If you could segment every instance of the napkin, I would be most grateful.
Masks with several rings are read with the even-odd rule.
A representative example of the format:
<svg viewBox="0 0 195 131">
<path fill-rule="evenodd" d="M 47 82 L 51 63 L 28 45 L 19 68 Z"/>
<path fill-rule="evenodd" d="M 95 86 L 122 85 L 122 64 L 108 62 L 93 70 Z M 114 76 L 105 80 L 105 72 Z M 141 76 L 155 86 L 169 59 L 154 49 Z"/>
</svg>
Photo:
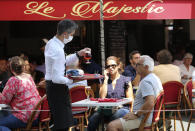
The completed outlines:
<svg viewBox="0 0 195 131">
<path fill-rule="evenodd" d="M 99 97 L 98 102 L 117 102 L 117 99 L 113 98 L 106 98 L 102 99 L 100 98 Z"/>
</svg>

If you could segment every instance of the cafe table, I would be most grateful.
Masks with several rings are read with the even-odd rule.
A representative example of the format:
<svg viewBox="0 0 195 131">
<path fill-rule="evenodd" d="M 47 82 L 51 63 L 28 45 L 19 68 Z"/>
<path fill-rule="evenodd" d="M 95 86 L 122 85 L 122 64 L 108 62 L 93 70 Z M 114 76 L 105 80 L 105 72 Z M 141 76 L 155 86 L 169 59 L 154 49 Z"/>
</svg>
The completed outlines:
<svg viewBox="0 0 195 131">
<path fill-rule="evenodd" d="M 116 100 L 118 101 L 112 102 L 105 102 L 91 101 L 90 99 L 86 99 L 72 103 L 72 107 L 96 107 L 109 108 L 123 106 L 121 105 L 127 104 L 132 102 L 132 99 L 130 98 L 125 98 L 121 99 Z M 102 126 L 101 124 L 102 128 L 102 131 L 104 131 L 104 121 L 102 118 Z M 99 129 L 101 129 L 100 127 Z"/>
<path fill-rule="evenodd" d="M 93 101 L 86 99 L 72 103 L 72 107 L 116 107 L 121 106 L 125 104 L 127 104 L 133 101 L 131 100 L 133 99 L 127 98 L 122 98 L 124 99 L 119 99 L 115 102 L 103 102 Z"/>
</svg>

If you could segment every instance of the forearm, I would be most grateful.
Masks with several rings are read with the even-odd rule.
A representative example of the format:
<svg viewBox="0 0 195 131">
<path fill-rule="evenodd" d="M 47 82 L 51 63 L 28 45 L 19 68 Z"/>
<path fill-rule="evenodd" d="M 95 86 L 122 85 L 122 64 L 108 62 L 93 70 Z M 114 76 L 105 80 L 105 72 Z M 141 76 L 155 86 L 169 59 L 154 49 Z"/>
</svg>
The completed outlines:
<svg viewBox="0 0 195 131">
<path fill-rule="evenodd" d="M 149 102 L 145 102 L 142 107 L 141 107 L 139 111 L 137 111 L 138 116 L 140 116 L 149 112 L 151 112 L 154 106 L 154 104 Z"/>
<path fill-rule="evenodd" d="M 126 91 L 126 98 L 133 98 L 133 91 L 131 82 L 129 82 L 128 85 L 128 89 Z"/>
<path fill-rule="evenodd" d="M 104 80 L 104 83 L 101 85 L 99 95 L 100 93 L 100 98 L 105 98 L 107 94 L 107 86 L 108 80 Z"/>
</svg>

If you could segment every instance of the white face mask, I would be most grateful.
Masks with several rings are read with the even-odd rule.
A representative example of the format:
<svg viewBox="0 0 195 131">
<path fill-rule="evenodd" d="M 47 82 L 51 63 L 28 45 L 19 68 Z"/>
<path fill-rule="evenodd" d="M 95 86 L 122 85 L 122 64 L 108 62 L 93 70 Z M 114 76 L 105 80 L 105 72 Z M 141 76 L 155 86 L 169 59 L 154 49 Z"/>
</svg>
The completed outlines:
<svg viewBox="0 0 195 131">
<path fill-rule="evenodd" d="M 71 40 L 72 42 L 73 36 L 69 36 L 69 38 L 68 39 L 64 38 L 64 43 L 66 44 L 70 42 Z"/>
</svg>

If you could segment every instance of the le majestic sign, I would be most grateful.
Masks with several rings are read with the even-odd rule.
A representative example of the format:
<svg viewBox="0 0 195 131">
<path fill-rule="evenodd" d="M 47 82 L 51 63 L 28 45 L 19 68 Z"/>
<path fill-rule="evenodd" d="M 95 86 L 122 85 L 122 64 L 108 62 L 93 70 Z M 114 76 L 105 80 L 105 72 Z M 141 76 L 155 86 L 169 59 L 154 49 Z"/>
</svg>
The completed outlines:
<svg viewBox="0 0 195 131">
<path fill-rule="evenodd" d="M 91 0 L 87 1 L 79 0 L 46 0 L 48 1 L 42 0 L 0 0 L 0 20 L 6 21 L 21 20 L 59 20 L 63 19 L 84 20 L 99 20 L 100 16 L 100 4 L 99 0 Z M 147 19 L 195 19 L 195 0 L 104 0 L 103 11 L 105 20 L 114 20 Z"/>
</svg>

